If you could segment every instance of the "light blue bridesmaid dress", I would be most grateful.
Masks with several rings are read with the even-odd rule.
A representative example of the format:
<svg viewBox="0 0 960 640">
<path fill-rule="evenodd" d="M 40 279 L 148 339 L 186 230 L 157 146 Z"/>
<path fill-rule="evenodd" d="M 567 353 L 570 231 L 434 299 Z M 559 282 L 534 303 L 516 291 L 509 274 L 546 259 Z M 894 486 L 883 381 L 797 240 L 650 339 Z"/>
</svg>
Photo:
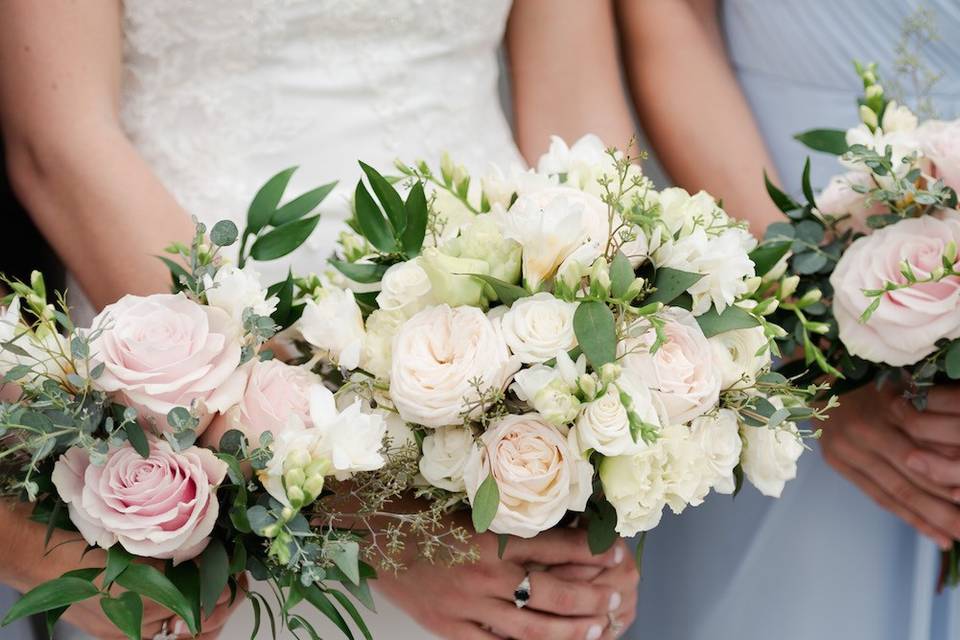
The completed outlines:
<svg viewBox="0 0 960 640">
<path fill-rule="evenodd" d="M 780 501 L 764 497 L 748 485 L 735 500 L 718 495 L 678 518 L 670 517 L 647 537 L 637 622 L 626 638 L 667 640 L 960 640 L 960 591 L 935 594 L 940 555 L 934 545 L 879 507 L 826 465 L 817 447 L 802 457 L 797 479 L 788 485 Z M 798 188 L 804 158 L 811 153 L 813 185 L 820 188 L 839 170 L 835 158 L 810 152 L 792 139 L 793 134 L 815 127 L 849 127 L 857 121 L 855 100 L 862 88 L 850 61 L 876 61 L 887 76 L 892 74 L 891 62 L 903 20 L 922 3 L 904 0 L 725 0 L 721 9 L 731 60 L 783 181 Z M 960 0 L 926 0 L 939 17 L 942 40 L 923 49 L 930 66 L 945 73 L 933 94 L 942 116 L 960 115 Z"/>
</svg>

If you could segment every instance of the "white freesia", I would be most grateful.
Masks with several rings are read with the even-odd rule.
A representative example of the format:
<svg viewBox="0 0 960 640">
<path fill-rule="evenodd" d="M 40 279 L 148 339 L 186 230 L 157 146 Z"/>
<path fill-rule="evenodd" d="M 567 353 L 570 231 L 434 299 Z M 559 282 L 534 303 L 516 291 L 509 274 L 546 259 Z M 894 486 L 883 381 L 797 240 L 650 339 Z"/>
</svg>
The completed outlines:
<svg viewBox="0 0 960 640">
<path fill-rule="evenodd" d="M 578 304 L 556 299 L 549 293 L 543 292 L 518 300 L 500 319 L 503 336 L 512 353 L 525 364 L 545 362 L 555 357 L 558 351 L 568 351 L 576 346 L 577 342 L 573 327 L 573 317 Z"/>
<path fill-rule="evenodd" d="M 701 315 L 714 306 L 721 313 L 739 297 L 746 293 L 748 288 L 746 280 L 754 276 L 755 267 L 748 254 L 756 245 L 756 239 L 747 231 L 740 228 L 729 228 L 717 235 L 710 235 L 699 225 L 689 234 L 672 243 L 661 246 L 655 253 L 655 261 L 660 266 L 701 274 L 701 278 L 687 289 L 693 299 L 693 315 Z"/>
<path fill-rule="evenodd" d="M 491 473 L 496 480 L 501 502 L 490 526 L 492 532 L 529 538 L 558 524 L 567 511 L 583 511 L 592 490 L 593 469 L 590 463 L 569 447 L 564 431 L 548 424 L 536 413 L 521 415 L 509 415 L 494 422 L 480 437 L 482 446 L 473 447 L 464 470 L 464 480 L 469 501 L 473 504 L 480 485 Z"/>
<path fill-rule="evenodd" d="M 376 298 L 379 308 L 386 311 L 405 311 L 409 316 L 419 311 L 430 302 L 431 283 L 429 277 L 420 264 L 419 257 L 412 260 L 397 263 L 389 267 L 381 279 L 381 289 Z"/>
<path fill-rule="evenodd" d="M 918 118 L 909 108 L 904 105 L 899 105 L 896 101 L 892 101 L 885 107 L 881 125 L 883 131 L 888 133 L 901 132 L 912 132 L 916 130 L 918 125 Z"/>
<path fill-rule="evenodd" d="M 422 446 L 423 453 L 419 463 L 420 472 L 431 485 L 453 492 L 465 492 L 464 469 L 468 458 L 475 447 L 474 434 L 468 428 L 452 426 L 438 428 L 424 438 Z"/>
<path fill-rule="evenodd" d="M 502 390 L 520 364 L 511 356 L 502 336 L 480 309 L 473 307 L 452 307 L 441 305 L 423 310 L 404 323 L 397 334 L 393 344 L 390 397 L 401 416 L 408 422 L 431 427 L 459 424 L 463 421 L 463 411 L 478 397 L 475 383 L 478 379 L 484 392 L 490 389 Z"/>
<path fill-rule="evenodd" d="M 638 433 L 635 439 L 631 431 L 629 412 L 633 412 L 638 418 L 648 425 L 659 428 L 660 422 L 651 392 L 635 375 L 625 372 L 620 377 L 616 384 L 610 384 L 601 396 L 584 405 L 574 428 L 570 432 L 575 435 L 577 444 L 581 453 L 592 449 L 606 456 L 630 455 L 639 452 L 647 446 Z M 623 395 L 628 401 L 625 407 Z"/>
<path fill-rule="evenodd" d="M 704 228 L 715 227 L 720 228 L 729 224 L 729 217 L 719 206 L 714 198 L 704 190 L 692 195 L 682 188 L 673 187 L 661 191 L 658 198 L 661 219 L 665 224 L 671 236 L 688 234 L 696 227 Z"/>
<path fill-rule="evenodd" d="M 554 368 L 539 364 L 522 369 L 515 374 L 511 388 L 520 400 L 526 402 L 548 422 L 556 426 L 565 425 L 575 421 L 580 409 L 580 402 L 576 396 L 578 377 L 586 372 L 586 358 L 581 355 L 575 364 L 565 350 L 556 354 L 557 363 Z"/>
<path fill-rule="evenodd" d="M 715 368 L 711 346 L 691 313 L 681 308 L 667 307 L 658 315 L 664 322 L 663 331 L 667 339 L 654 354 L 650 351 L 656 339 L 656 331 L 647 322 L 639 322 L 632 327 L 629 334 L 618 346 L 624 369 L 632 372 L 650 388 L 663 410 L 663 423 L 668 424 L 683 424 L 717 406 L 721 386 L 720 377 Z"/>
<path fill-rule="evenodd" d="M 915 126 L 911 129 L 897 128 L 908 124 L 902 114 L 890 116 L 896 124 L 894 130 L 887 130 L 880 126 L 872 131 L 865 123 L 847 130 L 845 140 L 848 146 L 861 145 L 869 148 L 881 155 L 885 154 L 886 148 L 890 146 L 892 164 L 896 177 L 902 177 L 916 166 L 916 162 L 910 162 L 909 159 L 918 155 L 923 144 Z M 861 161 L 841 155 L 840 161 L 844 166 L 857 171 L 872 173 L 871 169 Z M 890 176 L 873 174 L 879 185 L 885 188 L 892 186 L 894 178 Z M 895 103 L 891 103 L 888 107 L 895 107 Z"/>
<path fill-rule="evenodd" d="M 364 402 L 358 397 L 342 411 L 338 410 L 334 396 L 325 386 L 318 384 L 310 388 L 310 417 L 315 429 L 323 434 L 323 444 L 330 461 L 332 469 L 338 479 L 346 479 L 355 472 L 376 470 L 383 466 L 385 460 L 381 454 L 386 427 L 386 422 L 382 414 L 364 411 Z"/>
<path fill-rule="evenodd" d="M 4 374 L 11 368 L 19 363 L 19 358 L 14 354 L 8 350 L 2 348 L 2 344 L 12 341 L 17 335 L 20 325 L 20 297 L 14 297 L 6 309 L 3 309 L 0 313 L 0 375 Z"/>
<path fill-rule="evenodd" d="M 764 495 L 779 498 L 787 482 L 797 476 L 797 461 L 805 449 L 794 423 L 783 423 L 778 428 L 742 426 L 740 430 L 743 440 L 743 448 L 741 463 L 745 475 L 754 486 Z M 783 406 L 777 397 L 770 400 L 777 407 Z"/>
<path fill-rule="evenodd" d="M 708 470 L 704 475 L 707 485 L 720 493 L 731 494 L 735 488 L 734 470 L 740 460 L 742 445 L 736 413 L 728 409 L 721 409 L 715 414 L 704 415 L 693 420 L 690 427 L 693 440 L 698 444 L 704 454 L 704 461 Z"/>
<path fill-rule="evenodd" d="M 767 338 L 762 327 L 752 327 L 750 328 L 726 331 L 709 338 L 709 342 L 712 348 L 714 365 L 720 377 L 722 389 L 743 388 L 752 386 L 758 373 L 771 365 L 771 356 Z"/>
<path fill-rule="evenodd" d="M 275 296 L 268 297 L 266 289 L 261 283 L 259 274 L 250 267 L 240 268 L 233 266 L 226 266 L 218 269 L 214 277 L 205 276 L 204 281 L 206 298 L 209 304 L 225 311 L 237 322 L 242 324 L 242 317 L 244 310 L 249 308 L 256 314 L 262 316 L 270 316 L 276 309 L 279 299 Z"/>
<path fill-rule="evenodd" d="M 359 365 L 365 334 L 362 314 L 350 289 L 322 288 L 317 299 L 307 299 L 301 318 L 297 323 L 297 327 L 306 341 L 316 348 L 324 351 L 343 368 L 354 369 Z"/>
<path fill-rule="evenodd" d="M 482 191 L 488 202 L 492 207 L 509 208 L 514 195 L 519 196 L 550 187 L 555 184 L 548 176 L 537 172 L 533 169 L 525 169 L 518 165 L 513 165 L 505 171 L 498 165 L 490 163 L 486 174 L 481 179 Z"/>
</svg>

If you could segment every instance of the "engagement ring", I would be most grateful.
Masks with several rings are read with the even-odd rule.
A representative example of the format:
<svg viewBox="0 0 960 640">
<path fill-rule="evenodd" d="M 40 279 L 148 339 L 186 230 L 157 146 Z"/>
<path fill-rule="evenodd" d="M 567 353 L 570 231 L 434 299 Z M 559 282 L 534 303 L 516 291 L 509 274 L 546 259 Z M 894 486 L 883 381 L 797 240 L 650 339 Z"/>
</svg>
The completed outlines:
<svg viewBox="0 0 960 640">
<path fill-rule="evenodd" d="M 528 603 L 531 596 L 531 584 L 528 572 L 514 591 L 514 602 L 517 608 L 520 609 L 524 608 Z"/>
</svg>

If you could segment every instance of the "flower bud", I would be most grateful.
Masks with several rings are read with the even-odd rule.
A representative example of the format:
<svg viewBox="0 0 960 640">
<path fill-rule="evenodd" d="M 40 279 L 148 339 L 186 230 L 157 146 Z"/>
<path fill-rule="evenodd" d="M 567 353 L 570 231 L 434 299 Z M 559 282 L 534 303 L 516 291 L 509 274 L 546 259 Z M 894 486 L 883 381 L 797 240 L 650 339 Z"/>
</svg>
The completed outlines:
<svg viewBox="0 0 960 640">
<path fill-rule="evenodd" d="M 875 98 L 883 96 L 884 92 L 882 85 L 876 84 L 872 84 L 866 88 L 865 93 L 865 97 L 868 99 Z M 876 81 L 875 76 L 873 79 L 874 83 Z"/>
<path fill-rule="evenodd" d="M 611 285 L 609 271 L 609 267 L 605 259 L 599 257 L 593 264 L 590 270 L 591 290 L 592 294 L 602 297 L 606 297 L 609 293 Z"/>
<path fill-rule="evenodd" d="M 585 373 L 580 375 L 577 382 L 579 390 L 581 391 L 588 400 L 592 400 L 596 397 L 597 391 L 597 383 L 595 378 L 591 375 Z"/>
<path fill-rule="evenodd" d="M 804 294 L 798 302 L 799 306 L 804 307 L 811 305 L 819 301 L 822 297 L 822 292 L 818 289 L 811 289 Z"/>
<path fill-rule="evenodd" d="M 281 512 L 281 516 L 284 521 L 289 521 L 296 515 L 296 511 L 292 507 L 288 506 L 284 506 Z"/>
<path fill-rule="evenodd" d="M 947 263 L 951 264 L 956 263 L 958 255 L 958 247 L 956 242 L 951 240 L 945 245 L 943 256 L 947 262 Z"/>
<path fill-rule="evenodd" d="M 754 276 L 745 280 L 744 283 L 746 288 L 745 295 L 751 295 L 757 291 L 763 282 L 762 278 L 758 276 Z"/>
<path fill-rule="evenodd" d="M 448 152 L 443 152 L 440 162 L 441 175 L 444 183 L 450 185 L 453 183 L 454 165 L 451 157 Z"/>
<path fill-rule="evenodd" d="M 876 113 L 871 109 L 865 105 L 861 105 L 859 109 L 859 114 L 862 121 L 865 124 L 872 130 L 877 128 L 878 124 L 878 119 Z"/>
<path fill-rule="evenodd" d="M 646 284 L 646 279 L 637 276 L 629 286 L 624 296 L 625 300 L 631 301 L 641 294 Z"/>
<path fill-rule="evenodd" d="M 302 467 L 298 467 L 288 470 L 284 475 L 284 479 L 287 487 L 298 487 L 302 486 L 306 479 L 306 476 Z"/>
<path fill-rule="evenodd" d="M 600 369 L 600 379 L 605 384 L 609 384 L 615 381 L 621 375 L 621 366 L 614 363 L 605 363 Z"/>
<path fill-rule="evenodd" d="M 308 503 L 318 498 L 322 491 L 324 486 L 324 475 L 310 475 L 302 486 L 306 494 Z"/>
<path fill-rule="evenodd" d="M 586 272 L 584 265 L 576 259 L 565 261 L 562 265 L 558 272 L 557 277 L 560 281 L 572 291 L 577 291 Z"/>
<path fill-rule="evenodd" d="M 298 509 L 299 507 L 303 505 L 306 497 L 302 488 L 298 486 L 288 487 L 286 491 L 287 497 L 290 502 L 291 506 Z"/>
<path fill-rule="evenodd" d="M 800 280 L 799 275 L 792 275 L 783 279 L 780 286 L 779 296 L 782 301 L 790 297 L 796 290 Z"/>
<path fill-rule="evenodd" d="M 824 334 L 828 332 L 830 328 L 829 324 L 821 322 L 813 322 L 806 325 L 807 330 L 814 333 Z"/>
<path fill-rule="evenodd" d="M 261 533 L 263 537 L 270 538 L 274 538 L 280 533 L 281 529 L 281 525 L 278 523 L 274 523 L 264 527 Z"/>
<path fill-rule="evenodd" d="M 305 467 L 312 461 L 310 455 L 307 451 L 300 449 L 290 452 L 284 462 L 284 469 L 288 470 Z"/>
</svg>

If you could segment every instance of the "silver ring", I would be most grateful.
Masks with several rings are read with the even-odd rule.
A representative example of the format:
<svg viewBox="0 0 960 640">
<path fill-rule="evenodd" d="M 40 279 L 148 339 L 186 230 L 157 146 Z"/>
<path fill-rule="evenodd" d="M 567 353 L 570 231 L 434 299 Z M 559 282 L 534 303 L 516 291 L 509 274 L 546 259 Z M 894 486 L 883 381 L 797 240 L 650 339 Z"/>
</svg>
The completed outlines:
<svg viewBox="0 0 960 640">
<path fill-rule="evenodd" d="M 612 612 L 608 612 L 607 616 L 608 616 L 609 625 L 610 629 L 614 636 L 619 636 L 624 629 L 624 625 L 621 621 L 616 618 Z"/>
<path fill-rule="evenodd" d="M 153 636 L 152 640 L 177 640 L 178 636 L 176 633 L 168 631 L 169 620 L 164 620 L 162 624 L 161 629 L 158 633 Z"/>
<path fill-rule="evenodd" d="M 519 583 L 514 592 L 514 602 L 516 607 L 520 609 L 524 608 L 529 602 L 531 595 L 531 585 L 529 571 L 520 583 Z"/>
</svg>

